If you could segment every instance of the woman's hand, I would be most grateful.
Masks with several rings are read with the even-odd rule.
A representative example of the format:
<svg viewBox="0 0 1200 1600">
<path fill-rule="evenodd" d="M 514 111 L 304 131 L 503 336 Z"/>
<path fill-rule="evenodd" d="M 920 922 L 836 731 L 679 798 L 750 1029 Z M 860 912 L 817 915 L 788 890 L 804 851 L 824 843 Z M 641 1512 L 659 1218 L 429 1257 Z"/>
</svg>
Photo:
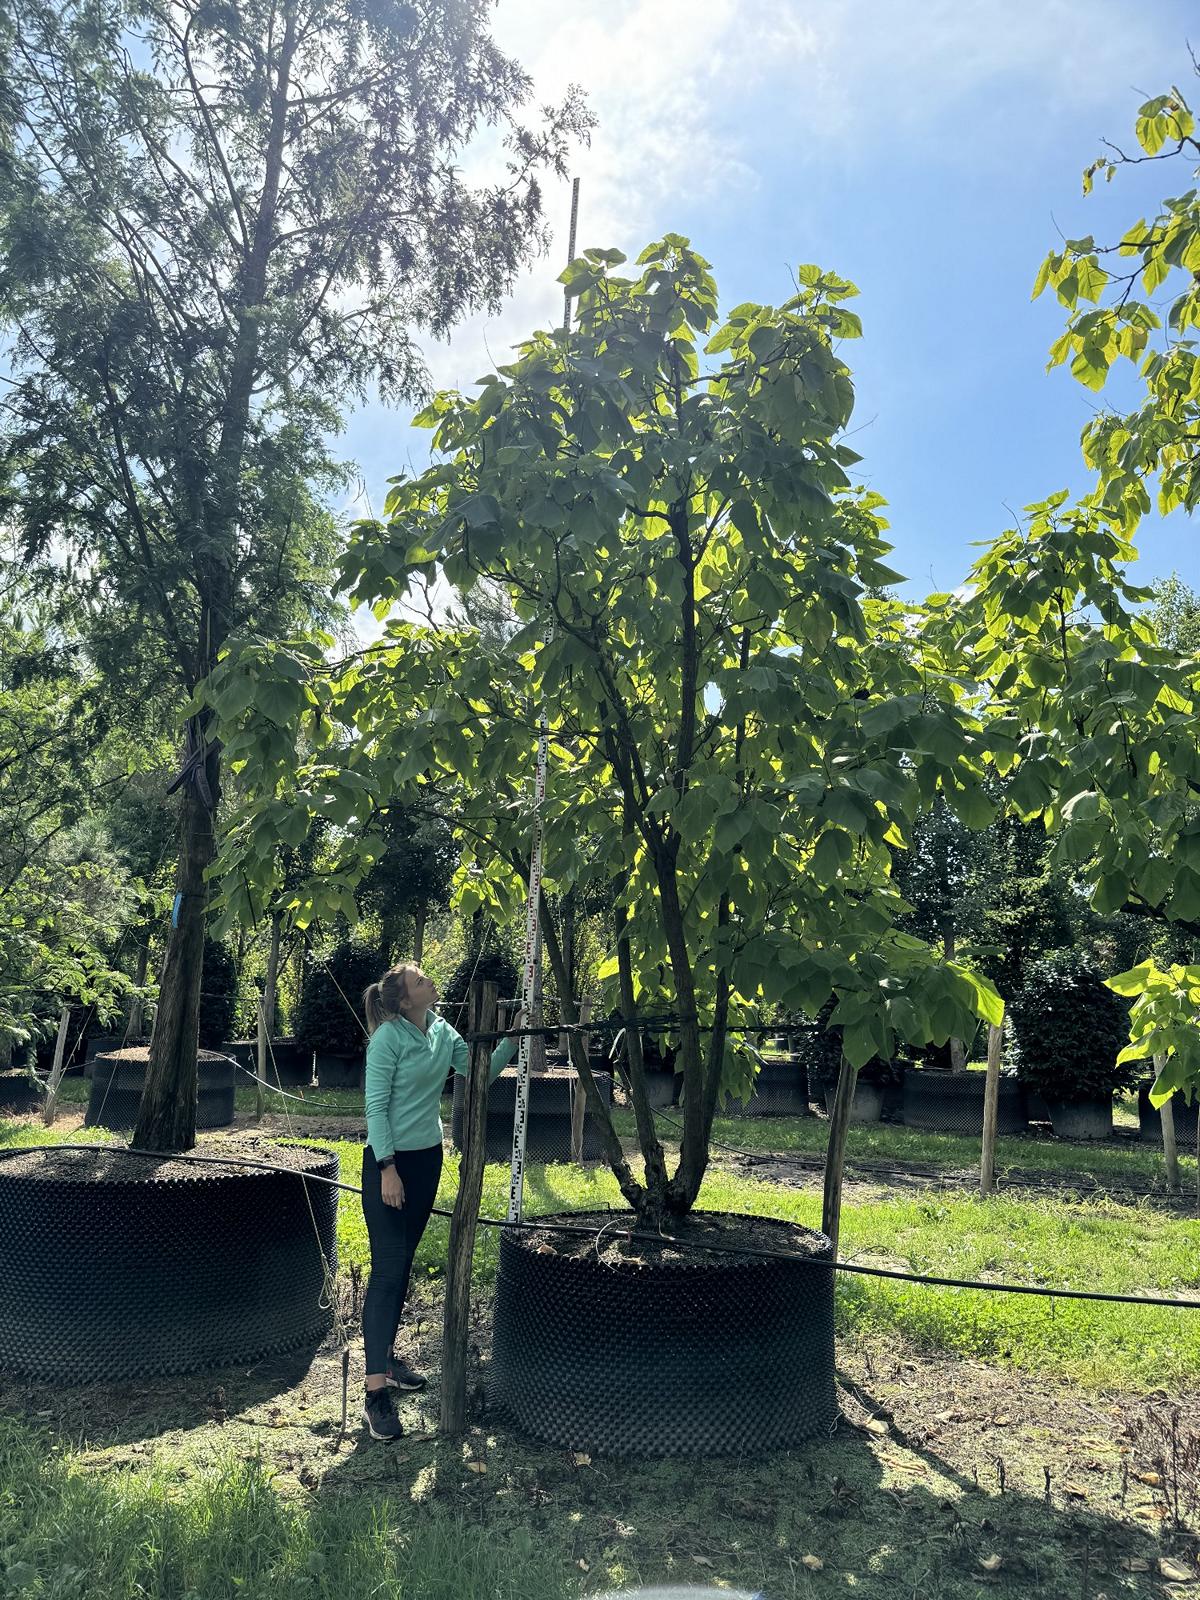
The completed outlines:
<svg viewBox="0 0 1200 1600">
<path fill-rule="evenodd" d="M 403 1182 L 394 1165 L 384 1168 L 381 1177 L 382 1201 L 387 1205 L 402 1209 L 405 1202 L 405 1192 Z"/>
</svg>

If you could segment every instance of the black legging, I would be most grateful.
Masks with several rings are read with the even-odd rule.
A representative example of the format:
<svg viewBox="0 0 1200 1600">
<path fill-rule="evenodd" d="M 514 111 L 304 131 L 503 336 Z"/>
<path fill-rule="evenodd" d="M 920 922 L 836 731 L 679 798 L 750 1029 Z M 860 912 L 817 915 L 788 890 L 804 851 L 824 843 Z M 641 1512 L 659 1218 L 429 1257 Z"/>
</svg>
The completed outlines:
<svg viewBox="0 0 1200 1600">
<path fill-rule="evenodd" d="M 381 1171 L 369 1145 L 364 1148 L 362 1183 L 362 1207 L 370 1241 L 371 1271 L 362 1313 L 367 1374 L 383 1374 L 401 1318 L 409 1284 L 413 1259 L 431 1214 L 442 1169 L 443 1150 L 440 1144 L 425 1150 L 395 1152 L 395 1166 L 404 1186 L 405 1200 L 401 1209 L 383 1203 Z"/>
</svg>

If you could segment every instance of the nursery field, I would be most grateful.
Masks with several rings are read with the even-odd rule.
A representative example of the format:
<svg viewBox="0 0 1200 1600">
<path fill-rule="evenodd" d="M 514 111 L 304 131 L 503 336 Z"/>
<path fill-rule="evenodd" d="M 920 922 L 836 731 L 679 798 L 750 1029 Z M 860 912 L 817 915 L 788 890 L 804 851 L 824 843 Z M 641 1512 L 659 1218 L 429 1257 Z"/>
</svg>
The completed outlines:
<svg viewBox="0 0 1200 1600">
<path fill-rule="evenodd" d="M 356 1194 L 339 1200 L 339 1333 L 314 1356 L 196 1378 L 81 1387 L 5 1382 L 0 1398 L 8 1593 L 53 1594 L 45 1574 L 86 1570 L 106 1597 L 304 1594 L 570 1596 L 633 1581 L 722 1583 L 771 1595 L 1157 1595 L 1197 1568 L 1200 1505 L 1200 1446 L 1191 1430 L 1200 1388 L 1200 1313 L 942 1289 L 864 1278 L 843 1278 L 837 1299 L 840 1426 L 829 1440 L 759 1460 L 638 1463 L 586 1459 L 519 1440 L 487 1416 L 485 1375 L 498 1230 L 479 1234 L 472 1336 L 476 1422 L 461 1445 L 436 1437 L 441 1288 L 449 1224 L 435 1216 L 417 1258 L 417 1303 L 404 1335 L 404 1353 L 435 1378 L 429 1391 L 402 1404 L 407 1437 L 394 1447 L 372 1446 L 359 1428 L 357 1319 L 369 1253 Z M 895 1173 L 852 1176 L 841 1226 L 844 1259 L 925 1273 L 1200 1300 L 1200 1221 L 1143 1198 L 1014 1190 L 986 1203 L 964 1189 L 915 1185 Z M 795 1168 L 786 1183 L 717 1160 L 703 1186 L 700 1207 L 818 1221 L 819 1175 Z M 562 1165 L 529 1170 L 528 1214 L 593 1209 L 620 1202 L 610 1174 Z M 19 1121 L 0 1125 L 6 1146 L 103 1136 L 73 1130 L 68 1115 L 54 1131 Z M 485 1169 L 484 1215 L 503 1216 L 508 1172 L 496 1164 Z M 362 1144 L 334 1140 L 345 1182 L 358 1183 Z M 350 1347 L 347 1426 L 342 1431 L 343 1339 Z M 455 1164 L 448 1161 L 439 1204 L 452 1202 Z M 1172 1418 L 1182 1412 L 1183 1440 L 1171 1445 Z M 263 1136 L 241 1131 L 249 1154 Z"/>
</svg>

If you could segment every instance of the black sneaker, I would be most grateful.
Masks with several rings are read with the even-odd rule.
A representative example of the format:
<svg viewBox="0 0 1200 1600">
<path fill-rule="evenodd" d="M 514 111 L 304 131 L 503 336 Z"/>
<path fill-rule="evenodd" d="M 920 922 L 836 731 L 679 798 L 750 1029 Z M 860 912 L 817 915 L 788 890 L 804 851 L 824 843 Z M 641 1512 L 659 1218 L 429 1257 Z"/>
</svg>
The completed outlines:
<svg viewBox="0 0 1200 1600">
<path fill-rule="evenodd" d="M 400 1438 L 403 1434 L 403 1428 L 396 1414 L 389 1389 L 385 1386 L 378 1389 L 366 1391 L 363 1413 L 363 1421 L 371 1437 L 376 1440 L 389 1441 Z"/>
<path fill-rule="evenodd" d="M 390 1386 L 408 1392 L 417 1392 L 426 1388 L 427 1380 L 408 1365 L 404 1359 L 393 1352 L 387 1360 L 386 1373 L 387 1382 Z"/>
</svg>

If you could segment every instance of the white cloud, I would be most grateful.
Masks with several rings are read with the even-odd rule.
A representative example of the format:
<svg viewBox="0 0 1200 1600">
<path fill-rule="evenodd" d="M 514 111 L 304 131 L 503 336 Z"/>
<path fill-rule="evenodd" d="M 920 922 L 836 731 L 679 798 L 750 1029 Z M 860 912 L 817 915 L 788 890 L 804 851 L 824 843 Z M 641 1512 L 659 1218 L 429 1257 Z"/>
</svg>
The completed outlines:
<svg viewBox="0 0 1200 1600">
<path fill-rule="evenodd" d="M 1145 87 L 1157 88 L 1162 64 L 1182 50 L 1165 14 L 1132 30 L 1129 0 L 998 0 L 731 0 L 581 0 L 566 9 L 559 0 L 498 0 L 494 25 L 496 40 L 530 72 L 538 102 L 554 102 L 572 81 L 582 84 L 599 121 L 592 144 L 573 164 L 582 181 L 580 245 L 615 245 L 633 254 L 649 239 L 678 224 L 682 204 L 708 203 L 729 218 L 746 194 L 767 186 L 793 209 L 802 202 L 806 164 L 870 160 L 887 182 L 889 147 L 896 140 L 936 143 L 942 159 L 988 164 L 1013 159 L 988 89 L 1015 78 L 1029 88 L 1030 123 L 1010 133 L 1018 142 L 1067 109 L 1077 113 L 1112 96 L 1113 87 L 1145 73 Z M 465 386 L 506 356 L 514 341 L 561 316 L 561 296 L 554 281 L 565 260 L 569 186 L 550 184 L 545 203 L 556 236 L 552 255 L 523 276 L 500 317 L 470 319 L 447 342 L 425 350 L 438 386 Z"/>
</svg>

